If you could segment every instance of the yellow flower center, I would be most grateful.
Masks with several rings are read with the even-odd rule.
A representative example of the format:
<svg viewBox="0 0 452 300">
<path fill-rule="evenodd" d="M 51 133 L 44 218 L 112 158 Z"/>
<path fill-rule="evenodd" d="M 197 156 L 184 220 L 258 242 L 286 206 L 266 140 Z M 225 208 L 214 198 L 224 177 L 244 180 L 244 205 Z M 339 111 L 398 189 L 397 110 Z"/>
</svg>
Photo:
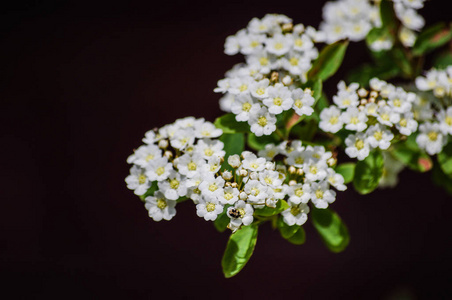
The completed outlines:
<svg viewBox="0 0 452 300">
<path fill-rule="evenodd" d="M 360 139 L 357 139 L 355 143 L 355 148 L 356 146 L 357 150 L 360 150 L 364 148 L 364 141 Z"/>
<path fill-rule="evenodd" d="M 218 188 L 216 184 L 214 183 L 215 184 L 211 184 L 208 189 L 209 189 L 209 191 L 213 192 L 217 190 Z"/>
<path fill-rule="evenodd" d="M 350 123 L 355 125 L 359 123 L 359 119 L 357 117 L 353 117 L 350 119 Z"/>
<path fill-rule="evenodd" d="M 172 179 L 171 181 L 170 179 L 170 188 L 173 189 L 177 189 L 179 186 L 180 182 L 176 179 Z"/>
<path fill-rule="evenodd" d="M 313 175 L 317 174 L 318 170 L 319 169 L 315 166 L 310 166 L 309 171 L 310 169 L 310 173 L 315 174 Z"/>
<path fill-rule="evenodd" d="M 445 122 L 448 126 L 452 126 L 452 117 L 449 116 L 445 118 Z"/>
<path fill-rule="evenodd" d="M 279 42 L 274 45 L 274 49 L 279 50 L 281 50 L 282 49 L 284 45 L 280 42 Z"/>
<path fill-rule="evenodd" d="M 265 116 L 261 116 L 260 118 L 259 116 L 258 122 L 257 122 L 259 126 L 263 126 L 262 127 L 266 126 L 268 122 Z"/>
<path fill-rule="evenodd" d="M 289 61 L 292 66 L 294 66 L 298 65 L 299 61 L 297 58 L 293 57 L 289 60 Z"/>
<path fill-rule="evenodd" d="M 432 141 L 436 141 L 438 137 L 438 133 L 433 131 L 430 131 L 428 134 L 428 138 Z"/>
<path fill-rule="evenodd" d="M 215 210 L 215 204 L 210 202 L 206 204 L 206 208 L 207 212 L 211 212 Z"/>
<path fill-rule="evenodd" d="M 154 155 L 152 154 L 150 154 L 146 156 L 145 161 L 147 162 L 153 159 L 154 159 Z"/>
<path fill-rule="evenodd" d="M 275 97 L 273 101 L 274 105 L 281 106 L 282 102 L 282 99 L 279 97 Z"/>
<path fill-rule="evenodd" d="M 296 164 L 303 164 L 304 163 L 304 159 L 301 157 L 296 157 L 295 160 L 294 160 Z"/>
<path fill-rule="evenodd" d="M 188 170 L 190 171 L 194 171 L 198 168 L 197 167 L 196 163 L 192 162 L 190 162 L 187 166 Z"/>
<path fill-rule="evenodd" d="M 403 127 L 406 127 L 407 125 L 407 120 L 404 118 L 400 120 L 399 125 Z"/>
<path fill-rule="evenodd" d="M 256 90 L 256 94 L 261 95 L 265 94 L 265 89 L 263 88 L 259 88 Z"/>
<path fill-rule="evenodd" d="M 294 46 L 301 47 L 303 44 L 303 42 L 301 38 L 297 38 L 299 39 L 296 39 L 294 43 L 296 45 Z"/>
<path fill-rule="evenodd" d="M 161 176 L 163 173 L 164 175 L 165 169 L 164 167 L 158 167 L 156 171 L 156 174 L 159 176 Z"/>
<path fill-rule="evenodd" d="M 259 60 L 260 64 L 263 66 L 267 66 L 269 62 L 269 60 L 265 57 L 261 57 Z"/>
<path fill-rule="evenodd" d="M 157 206 L 159 209 L 163 209 L 168 206 L 167 205 L 167 204 L 165 200 L 163 199 L 158 199 L 156 200 L 157 204 Z"/>
<path fill-rule="evenodd" d="M 337 118 L 339 117 L 334 116 L 330 118 L 329 123 L 333 125 L 337 124 L 339 119 Z"/>
<path fill-rule="evenodd" d="M 228 192 L 225 192 L 224 197 L 225 199 L 229 201 L 230 200 L 233 198 L 233 194 Z"/>
<path fill-rule="evenodd" d="M 290 211 L 292 215 L 296 216 L 300 214 L 301 212 L 300 208 L 297 206 L 293 206 L 295 207 L 292 207 Z"/>
<path fill-rule="evenodd" d="M 248 88 L 249 87 L 245 84 L 242 84 L 239 88 L 240 92 L 243 92 L 247 90 Z"/>
<path fill-rule="evenodd" d="M 300 99 L 296 99 L 294 103 L 296 107 L 301 108 L 303 105 L 302 101 Z"/>
<path fill-rule="evenodd" d="M 381 131 L 376 131 L 373 135 L 376 140 L 379 141 L 383 138 L 383 135 Z"/>
<path fill-rule="evenodd" d="M 400 107 L 401 105 L 401 103 L 400 99 L 396 99 L 393 101 L 393 105 L 396 107 Z"/>
<path fill-rule="evenodd" d="M 144 184 L 146 181 L 146 176 L 142 174 L 138 176 L 138 181 L 140 185 Z"/>
<path fill-rule="evenodd" d="M 213 151 L 211 148 L 207 148 L 204 150 L 204 154 L 207 156 L 212 156 L 214 152 Z"/>
<path fill-rule="evenodd" d="M 315 193 L 316 198 L 318 199 L 322 199 L 324 194 L 324 192 L 322 190 L 318 189 Z"/>
<path fill-rule="evenodd" d="M 300 188 L 295 190 L 295 194 L 298 198 L 299 197 L 303 196 L 304 193 L 302 189 Z"/>
</svg>

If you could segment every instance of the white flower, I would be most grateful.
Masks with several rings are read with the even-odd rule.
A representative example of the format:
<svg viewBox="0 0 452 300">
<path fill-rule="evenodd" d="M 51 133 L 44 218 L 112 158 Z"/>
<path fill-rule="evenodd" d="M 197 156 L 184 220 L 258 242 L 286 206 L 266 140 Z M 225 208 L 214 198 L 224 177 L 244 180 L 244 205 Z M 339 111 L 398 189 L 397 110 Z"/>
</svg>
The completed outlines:
<svg viewBox="0 0 452 300">
<path fill-rule="evenodd" d="M 212 173 L 216 173 L 220 170 L 222 161 L 221 157 L 217 156 L 212 156 L 208 159 L 207 164 L 202 165 L 202 170 L 207 173 L 208 172 Z"/>
<path fill-rule="evenodd" d="M 313 204 L 314 204 L 316 208 L 327 208 L 329 204 L 330 203 L 334 202 L 336 197 L 336 193 L 332 190 L 329 189 L 329 187 L 328 182 L 324 181 L 325 182 L 317 183 L 318 182 L 311 183 L 311 200 Z"/>
<path fill-rule="evenodd" d="M 149 180 L 145 174 L 145 170 L 135 165 L 130 169 L 130 175 L 125 178 L 125 181 L 127 184 L 128 189 L 133 190 L 136 195 L 142 195 L 146 193 L 150 186 Z"/>
<path fill-rule="evenodd" d="M 167 158 L 166 157 L 162 157 L 151 161 L 151 162 L 146 169 L 146 175 L 149 179 L 151 181 L 162 181 L 168 178 L 168 177 L 173 169 L 173 164 L 169 163 Z"/>
<path fill-rule="evenodd" d="M 182 150 L 189 146 L 193 145 L 195 138 L 195 133 L 193 129 L 191 128 L 186 128 L 182 129 L 178 129 L 174 134 L 170 140 L 170 143 L 172 147 L 177 149 Z"/>
<path fill-rule="evenodd" d="M 275 34 L 273 37 L 266 39 L 265 44 L 266 44 L 266 48 L 265 48 L 268 52 L 276 55 L 279 56 L 283 55 L 289 52 L 293 43 L 293 38 L 289 35 Z"/>
<path fill-rule="evenodd" d="M 408 136 L 415 132 L 418 126 L 418 123 L 414 120 L 413 115 L 414 114 L 410 112 L 400 116 L 400 119 L 398 123 L 396 123 L 396 127 L 399 131 L 402 134 Z"/>
<path fill-rule="evenodd" d="M 327 176 L 326 178 L 329 184 L 336 188 L 336 189 L 340 191 L 345 191 L 347 188 L 345 184 L 344 186 L 344 179 L 342 175 L 335 172 L 333 169 L 329 168 L 327 170 Z"/>
<path fill-rule="evenodd" d="M 268 98 L 264 99 L 263 102 L 268 108 L 268 111 L 273 114 L 280 114 L 282 111 L 290 109 L 293 103 L 292 97 L 291 99 L 292 94 L 288 88 L 278 82 L 275 86 L 270 86 L 268 89 Z"/>
<path fill-rule="evenodd" d="M 259 157 L 262 157 L 266 159 L 271 160 L 277 155 L 279 154 L 279 149 L 276 145 L 272 144 L 267 144 L 263 150 L 259 150 L 258 153 Z"/>
<path fill-rule="evenodd" d="M 416 139 L 416 141 L 420 148 L 425 150 L 429 155 L 433 155 L 439 153 L 447 142 L 447 138 L 443 135 L 440 129 L 440 124 L 436 123 L 425 122 L 419 126 L 419 134 Z"/>
<path fill-rule="evenodd" d="M 335 133 L 341 129 L 342 129 L 343 123 L 341 119 L 341 110 L 339 110 L 336 106 L 332 105 L 332 106 L 326 108 L 321 111 L 320 116 L 320 121 L 319 126 L 323 131 L 328 132 Z"/>
<path fill-rule="evenodd" d="M 446 109 L 448 110 L 441 110 L 438 114 L 438 120 L 440 123 L 440 128 L 443 133 L 443 134 L 448 135 L 446 134 L 452 135 L 452 106 L 451 106 Z"/>
<path fill-rule="evenodd" d="M 363 19 L 359 19 L 361 20 L 358 20 L 352 24 L 349 23 L 347 27 L 347 32 L 348 36 L 351 41 L 359 41 L 363 40 L 372 28 L 372 26 L 369 21 Z"/>
<path fill-rule="evenodd" d="M 152 161 L 155 159 L 161 158 L 162 156 L 162 152 L 157 146 L 152 144 L 153 145 L 144 145 L 140 146 L 128 159 L 127 161 L 130 165 L 132 163 L 141 167 L 144 168 Z"/>
<path fill-rule="evenodd" d="M 384 125 L 391 127 L 400 121 L 400 115 L 392 110 L 389 106 L 386 105 L 379 108 L 377 118 L 378 122 L 379 122 Z"/>
<path fill-rule="evenodd" d="M 254 115 L 251 116 L 249 121 L 248 122 L 250 125 L 250 129 L 256 136 L 269 135 L 275 131 L 276 129 L 276 117 L 268 113 L 267 109 L 263 107 L 259 111 L 259 112 Z"/>
<path fill-rule="evenodd" d="M 394 187 L 398 182 L 398 175 L 400 172 L 404 167 L 403 163 L 400 162 L 392 157 L 389 152 L 383 151 L 382 154 L 383 154 L 384 162 L 383 173 L 381 178 L 379 182 L 379 188 Z"/>
<path fill-rule="evenodd" d="M 253 171 L 260 171 L 264 170 L 266 161 L 266 159 L 261 157 L 257 157 L 255 154 L 251 153 L 246 155 L 244 160 L 242 162 L 242 167 L 248 170 Z"/>
<path fill-rule="evenodd" d="M 269 85 L 269 79 L 266 78 L 262 80 L 252 83 L 250 89 L 251 95 L 256 98 L 261 99 L 268 97 L 268 92 L 267 92 Z"/>
<path fill-rule="evenodd" d="M 245 35 L 238 36 L 238 41 L 240 45 L 242 54 L 249 55 L 254 53 L 262 49 L 263 47 L 263 43 L 266 39 L 265 35 L 261 34 L 243 34 Z"/>
<path fill-rule="evenodd" d="M 282 63 L 283 68 L 288 71 L 292 74 L 299 75 L 301 75 L 307 72 L 311 67 L 311 60 L 310 58 L 305 56 L 306 55 L 302 55 L 298 52 L 293 51 L 286 55 L 286 57 L 282 58 L 281 64 Z"/>
<path fill-rule="evenodd" d="M 297 183 L 297 184 L 290 186 L 288 186 L 287 191 L 287 193 L 289 197 L 289 201 L 293 203 L 293 204 L 306 203 L 310 200 L 311 196 L 311 189 L 309 184 L 305 183 L 306 184 Z"/>
<path fill-rule="evenodd" d="M 403 90 L 399 88 L 396 89 L 396 90 L 388 95 L 388 99 L 387 104 L 392 108 L 394 112 L 401 113 L 406 113 L 410 111 L 412 106 L 411 102 L 414 102 L 415 94 L 411 93 L 407 93 Z"/>
<path fill-rule="evenodd" d="M 240 122 L 247 121 L 248 121 L 251 115 L 257 114 L 261 107 L 258 103 L 253 100 L 250 95 L 239 95 L 231 106 L 231 110 L 236 116 L 236 120 Z"/>
<path fill-rule="evenodd" d="M 394 137 L 394 135 L 385 127 L 379 124 L 377 124 L 369 127 L 370 128 L 366 131 L 367 139 L 367 140 L 371 147 L 375 148 L 379 148 L 383 150 L 384 150 L 388 149 L 391 144 L 391 141 Z"/>
<path fill-rule="evenodd" d="M 282 184 L 282 180 L 279 177 L 279 172 L 270 170 L 264 170 L 260 172 L 259 171 L 258 177 L 260 182 L 267 185 L 272 187 L 275 188 L 281 185 Z"/>
<path fill-rule="evenodd" d="M 186 177 L 191 178 L 198 174 L 203 167 L 206 163 L 205 159 L 198 153 L 194 153 L 193 155 L 187 154 L 185 154 L 177 158 L 177 168 L 179 172 L 183 175 L 188 176 Z"/>
<path fill-rule="evenodd" d="M 321 160 L 317 161 L 309 160 L 308 162 L 303 165 L 303 170 L 305 174 L 305 177 L 307 181 L 320 181 L 324 179 L 326 177 L 327 173 L 326 171 L 328 167 L 325 161 Z"/>
<path fill-rule="evenodd" d="M 344 124 L 346 129 L 360 132 L 367 128 L 367 123 L 366 123 L 368 119 L 365 113 L 365 112 L 359 110 L 358 108 L 354 107 L 350 107 L 341 115 L 341 119 Z"/>
<path fill-rule="evenodd" d="M 246 226 L 250 225 L 253 221 L 253 215 L 254 211 L 253 207 L 249 204 L 246 204 L 244 200 L 239 200 L 235 205 L 234 207 L 229 207 L 227 211 L 227 213 L 228 217 L 232 220 L 230 220 L 229 228 L 235 232 L 242 224 Z"/>
<path fill-rule="evenodd" d="M 248 196 L 248 201 L 252 203 L 261 203 L 266 199 L 268 195 L 267 191 L 267 187 L 265 186 L 257 180 L 248 180 L 248 181 L 245 186 L 244 190 L 245 192 Z"/>
<path fill-rule="evenodd" d="M 204 139 L 198 141 L 196 146 L 194 152 L 199 153 L 203 158 L 207 160 L 211 157 L 218 156 L 222 157 L 226 154 L 225 153 L 224 149 L 223 151 L 224 143 L 218 140 Z"/>
<path fill-rule="evenodd" d="M 308 161 L 308 160 L 311 157 L 309 152 L 304 151 L 304 149 L 302 150 L 294 150 L 287 154 L 287 164 L 290 165 L 300 168 L 303 168 L 303 164 Z"/>
<path fill-rule="evenodd" d="M 314 111 L 312 107 L 315 101 L 315 100 L 312 96 L 310 90 L 303 91 L 302 89 L 298 88 L 292 91 L 293 107 L 292 107 L 297 115 L 301 116 L 304 115 L 310 116 Z"/>
<path fill-rule="evenodd" d="M 393 45 L 393 42 L 391 38 L 387 37 L 381 37 L 373 42 L 369 45 L 370 49 L 376 52 L 387 50 L 391 49 Z"/>
<path fill-rule="evenodd" d="M 210 176 L 209 177 L 205 177 L 204 181 L 200 183 L 198 187 L 202 194 L 204 196 L 208 198 L 218 198 L 222 196 L 223 194 L 223 189 L 225 182 L 225 181 L 222 177 L 218 177 Z"/>
<path fill-rule="evenodd" d="M 175 206 L 177 202 L 173 200 L 167 200 L 164 196 L 160 191 L 156 191 L 154 196 L 149 196 L 145 198 L 145 206 L 148 211 L 150 217 L 155 221 L 161 221 L 162 219 L 170 221 L 176 214 Z"/>
<path fill-rule="evenodd" d="M 232 109 L 232 105 L 235 101 L 235 95 L 228 93 L 226 93 L 219 101 L 220 109 L 223 111 L 228 112 L 232 112 L 231 107 Z"/>
<path fill-rule="evenodd" d="M 357 133 L 356 135 L 354 134 L 349 135 L 345 140 L 346 147 L 345 152 L 349 157 L 353 158 L 357 158 L 358 160 L 362 160 L 366 158 L 369 154 L 370 150 L 369 147 L 369 143 L 366 137 L 363 133 Z"/>
<path fill-rule="evenodd" d="M 205 122 L 195 127 L 195 134 L 197 138 L 213 138 L 221 136 L 223 132 L 221 129 L 215 127 L 213 123 L 206 121 Z"/>
<path fill-rule="evenodd" d="M 224 46 L 225 50 L 224 49 L 225 54 L 229 55 L 233 55 L 237 54 L 240 50 L 240 45 L 238 40 L 236 36 L 228 36 L 226 39 Z"/>
<path fill-rule="evenodd" d="M 409 8 L 407 8 L 399 3 L 398 3 L 393 7 L 395 8 L 395 12 L 397 16 L 401 21 L 404 26 L 410 29 L 415 30 L 419 30 L 425 25 L 425 21 L 422 16 L 419 15 L 416 11 L 416 10 Z"/>
<path fill-rule="evenodd" d="M 228 158 L 228 163 L 231 167 L 236 168 L 237 168 L 241 165 L 241 161 L 239 155 L 235 154 L 236 155 L 230 155 Z"/>
<path fill-rule="evenodd" d="M 357 107 L 359 103 L 359 98 L 355 91 L 349 92 L 344 90 L 340 90 L 337 95 L 333 96 L 333 102 L 340 108 L 342 108 Z"/>
<path fill-rule="evenodd" d="M 286 224 L 290 226 L 297 225 L 301 226 L 302 225 L 307 221 L 307 214 L 308 214 L 310 210 L 308 205 L 304 203 L 300 203 L 300 204 L 293 203 L 289 200 L 288 202 L 291 207 L 280 213 L 283 217 L 283 220 Z"/>
<path fill-rule="evenodd" d="M 213 221 L 217 218 L 218 214 L 222 213 L 223 211 L 223 207 L 215 197 L 201 197 L 200 202 L 196 205 L 197 213 L 198 217 L 202 217 L 207 221 Z"/>
<path fill-rule="evenodd" d="M 402 25 L 399 31 L 399 39 L 405 47 L 412 47 L 415 43 L 417 36 L 415 32 L 403 26 Z"/>
<path fill-rule="evenodd" d="M 187 190 L 186 184 L 184 180 L 182 180 L 181 175 L 177 172 L 173 170 L 171 170 L 167 180 L 158 182 L 158 187 L 160 191 L 164 194 L 165 198 L 169 199 L 170 200 L 176 200 L 180 197 L 186 196 Z"/>
<path fill-rule="evenodd" d="M 224 205 L 229 204 L 233 204 L 237 202 L 238 200 L 239 190 L 236 188 L 229 187 L 225 187 L 223 191 L 223 194 L 218 197 L 218 199 L 220 202 L 220 203 Z"/>
</svg>

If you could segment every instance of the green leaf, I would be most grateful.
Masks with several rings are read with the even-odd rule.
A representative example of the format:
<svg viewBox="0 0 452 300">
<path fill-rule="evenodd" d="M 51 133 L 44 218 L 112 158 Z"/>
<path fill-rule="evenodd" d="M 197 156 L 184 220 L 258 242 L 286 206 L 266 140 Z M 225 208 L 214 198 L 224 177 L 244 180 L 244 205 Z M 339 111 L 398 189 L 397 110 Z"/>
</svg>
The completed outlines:
<svg viewBox="0 0 452 300">
<path fill-rule="evenodd" d="M 218 215 L 214 222 L 214 225 L 216 229 L 220 232 L 224 232 L 227 228 L 228 225 L 230 221 L 230 219 L 227 214 L 228 207 L 231 205 L 225 205 L 224 209 L 222 213 Z"/>
<path fill-rule="evenodd" d="M 451 178 L 452 178 L 452 143 L 448 143 L 441 151 L 438 155 L 437 158 L 438 158 L 438 162 L 443 172 Z"/>
<path fill-rule="evenodd" d="M 214 125 L 218 128 L 223 130 L 223 134 L 226 134 L 242 132 L 248 132 L 249 130 L 249 126 L 247 122 L 240 122 L 236 121 L 235 116 L 234 114 L 230 113 L 217 118 L 214 123 Z"/>
<path fill-rule="evenodd" d="M 448 67 L 446 66 L 452 65 L 452 54 L 451 50 L 447 49 L 447 50 L 437 55 L 433 58 L 433 67 L 439 69 L 444 69 Z"/>
<path fill-rule="evenodd" d="M 394 40 L 393 36 L 390 31 L 389 28 L 385 27 L 375 27 L 371 30 L 370 30 L 366 37 L 366 43 L 369 49 L 371 49 L 371 45 L 375 42 L 379 40 L 385 40 L 383 41 L 389 40 L 393 41 Z M 379 53 L 384 52 L 388 52 L 384 50 L 381 51 L 378 51 Z"/>
<path fill-rule="evenodd" d="M 403 49 L 399 47 L 393 47 L 389 53 L 391 56 L 393 61 L 399 68 L 405 76 L 410 78 L 414 71 L 409 59 L 408 59 L 407 55 Z"/>
<path fill-rule="evenodd" d="M 452 38 L 452 32 L 451 27 L 442 22 L 433 25 L 426 28 L 421 32 L 417 38 L 412 50 L 413 55 L 418 56 L 424 55 L 444 45 L 449 42 Z"/>
<path fill-rule="evenodd" d="M 283 211 L 289 208 L 290 207 L 285 200 L 279 200 L 277 203 L 275 208 L 270 207 L 266 206 L 260 209 L 256 209 L 254 212 L 255 214 L 259 216 L 263 216 L 267 217 L 268 216 L 272 216 L 278 214 Z"/>
<path fill-rule="evenodd" d="M 281 216 L 280 215 L 277 221 L 277 226 L 280 232 L 281 236 L 285 239 L 289 239 L 294 236 L 301 227 L 298 225 L 289 226 L 283 221 L 283 217 Z"/>
<path fill-rule="evenodd" d="M 312 66 L 309 72 L 308 71 L 307 77 L 309 80 L 313 80 L 320 79 L 324 81 L 336 73 L 342 63 L 348 45 L 348 41 L 338 41 L 323 48 L 320 53 L 318 58 L 314 61 Z"/>
<path fill-rule="evenodd" d="M 294 236 L 293 234 L 290 238 L 286 239 L 293 244 L 298 245 L 304 244 L 306 240 L 306 236 L 305 231 L 303 228 L 304 227 L 299 226 L 299 229 L 295 232 Z"/>
<path fill-rule="evenodd" d="M 382 27 L 386 28 L 394 33 L 392 34 L 395 35 L 394 31 L 396 30 L 397 24 L 397 20 L 394 9 L 394 5 L 393 1 L 386 0 L 382 0 L 380 4 L 380 17 L 382 21 Z"/>
<path fill-rule="evenodd" d="M 158 181 L 153 181 L 151 184 L 150 188 L 148 189 L 144 195 L 139 196 L 142 201 L 145 201 L 145 197 L 146 198 L 149 196 L 153 196 L 158 187 L 157 182 Z"/>
<path fill-rule="evenodd" d="M 395 145 L 391 153 L 392 153 L 393 157 L 398 160 L 411 169 L 418 172 L 425 172 L 430 170 L 433 164 L 430 157 L 418 148 L 414 148 L 408 141 L 404 142 L 401 142 Z"/>
<path fill-rule="evenodd" d="M 313 207 L 310 214 L 312 222 L 314 226 L 322 238 L 322 239 L 331 252 L 340 252 L 344 250 L 349 243 L 350 237 L 346 226 L 341 219 L 338 214 L 327 208 L 325 209 L 318 209 Z"/>
<path fill-rule="evenodd" d="M 383 173 L 383 169 L 384 161 L 383 157 L 380 151 L 372 151 L 365 159 L 356 163 L 355 171 L 355 175 L 353 181 L 354 186 L 356 191 L 362 194 L 367 194 L 371 192 L 378 187 L 378 184 Z"/>
<path fill-rule="evenodd" d="M 258 137 L 254 134 L 249 132 L 247 142 L 249 147 L 253 149 L 254 150 L 263 150 L 267 144 L 275 144 L 279 143 L 280 139 L 277 134 L 273 133 L 272 135 L 265 135 Z"/>
<path fill-rule="evenodd" d="M 304 142 L 308 142 L 312 140 L 318 128 L 318 122 L 313 118 L 309 119 L 305 119 L 305 122 L 302 124 L 298 124 L 291 129 L 291 133 L 297 137 L 297 139 L 301 140 Z"/>
<path fill-rule="evenodd" d="M 248 261 L 253 253 L 257 241 L 258 225 L 251 225 L 242 227 L 230 236 L 227 245 L 222 261 L 223 272 L 226 278 L 233 277 L 241 271 Z"/>
<path fill-rule="evenodd" d="M 355 168 L 356 164 L 351 162 L 347 163 L 344 163 L 340 164 L 336 167 L 335 171 L 340 174 L 344 177 L 344 183 L 346 184 L 352 182 L 353 178 L 354 178 Z"/>
<path fill-rule="evenodd" d="M 227 169 L 231 171 L 235 170 L 227 163 L 227 158 L 231 155 L 238 154 L 240 155 L 243 151 L 245 147 L 245 138 L 244 133 L 231 133 L 229 134 L 224 134 L 219 138 L 224 144 L 224 150 L 225 152 L 224 161 L 222 165 L 222 169 Z"/>
</svg>

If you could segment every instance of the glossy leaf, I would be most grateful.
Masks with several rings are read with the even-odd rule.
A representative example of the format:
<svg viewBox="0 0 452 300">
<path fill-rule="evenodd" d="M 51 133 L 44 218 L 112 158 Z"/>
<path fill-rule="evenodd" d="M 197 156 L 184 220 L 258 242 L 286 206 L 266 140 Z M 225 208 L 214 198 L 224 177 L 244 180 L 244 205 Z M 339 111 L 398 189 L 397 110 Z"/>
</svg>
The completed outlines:
<svg viewBox="0 0 452 300">
<path fill-rule="evenodd" d="M 432 166 L 432 162 L 430 157 L 428 155 L 413 147 L 411 147 L 408 141 L 396 144 L 391 152 L 394 158 L 401 162 L 411 169 L 418 172 L 425 172 L 430 170 Z"/>
<path fill-rule="evenodd" d="M 352 182 L 354 177 L 355 169 L 356 164 L 351 162 L 347 163 L 344 163 L 340 164 L 336 167 L 335 171 L 340 174 L 344 177 L 344 183 L 346 184 Z"/>
<path fill-rule="evenodd" d="M 340 252 L 344 250 L 347 246 L 349 244 L 350 238 L 347 227 L 346 226 L 341 219 L 338 214 L 329 209 L 318 209 L 314 207 L 311 210 L 310 216 L 313 224 L 315 228 L 330 251 L 335 252 Z"/>
<path fill-rule="evenodd" d="M 247 122 L 239 122 L 235 119 L 235 115 L 231 113 L 229 113 L 217 118 L 214 123 L 215 126 L 223 130 L 223 134 L 228 134 L 242 132 L 248 132 L 249 130 L 249 126 Z"/>
<path fill-rule="evenodd" d="M 363 160 L 356 163 L 355 172 L 353 183 L 356 191 L 362 194 L 367 194 L 371 192 L 377 188 L 381 177 L 383 173 L 383 168 L 384 160 L 382 155 L 380 151 L 372 151 L 367 158 Z"/>
<path fill-rule="evenodd" d="M 336 73 L 342 63 L 348 45 L 348 41 L 339 41 L 332 44 L 325 46 L 321 51 L 318 58 L 314 61 L 312 67 L 308 73 L 307 78 L 311 80 L 322 79 L 320 80 L 324 81 Z"/>
<path fill-rule="evenodd" d="M 301 226 L 296 225 L 290 226 L 285 223 L 282 216 L 278 217 L 277 226 L 280 232 L 281 236 L 285 239 L 289 239 L 294 236 L 300 227 Z"/>
<path fill-rule="evenodd" d="M 452 53 L 448 48 L 447 50 L 437 55 L 433 58 L 433 67 L 439 69 L 444 69 L 448 67 L 450 65 L 452 65 Z"/>
<path fill-rule="evenodd" d="M 380 2 L 380 16 L 382 23 L 382 27 L 386 28 L 391 31 L 393 32 L 396 30 L 397 24 L 397 20 L 394 9 L 394 5 L 393 1 L 388 0 L 384 0 Z"/>
<path fill-rule="evenodd" d="M 250 225 L 248 226 L 244 226 L 231 235 L 228 241 L 226 249 L 223 256 L 222 263 L 223 272 L 225 277 L 229 278 L 234 276 L 240 272 L 249 260 L 254 250 L 257 241 L 258 227 L 257 225 Z"/>
</svg>

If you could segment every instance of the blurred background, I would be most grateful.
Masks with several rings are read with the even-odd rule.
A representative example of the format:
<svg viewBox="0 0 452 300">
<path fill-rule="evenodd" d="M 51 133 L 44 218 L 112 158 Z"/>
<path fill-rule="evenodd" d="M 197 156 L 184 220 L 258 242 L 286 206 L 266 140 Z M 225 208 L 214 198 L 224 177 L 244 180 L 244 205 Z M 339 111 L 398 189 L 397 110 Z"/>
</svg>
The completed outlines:
<svg viewBox="0 0 452 300">
<path fill-rule="evenodd" d="M 289 244 L 267 225 L 261 227 L 254 255 L 241 273 L 232 279 L 224 279 L 220 263 L 229 233 L 218 233 L 212 224 L 196 216 L 195 207 L 187 202 L 179 205 L 176 217 L 170 222 L 153 222 L 137 196 L 127 189 L 124 180 L 130 170 L 125 160 L 140 144 L 145 131 L 187 116 L 203 117 L 211 121 L 221 114 L 218 104 L 220 95 L 213 92 L 217 81 L 236 63 L 243 61 L 243 56 L 229 57 L 222 52 L 225 38 L 242 28 L 254 17 L 262 17 L 267 13 L 283 13 L 296 22 L 317 27 L 321 21 L 323 1 L 249 1 L 245 2 L 191 1 L 136 2 L 56 1 L 11 1 L 0 8 L 0 68 L 1 146 L 0 273 L 2 277 L 2 293 L 14 299 L 94 298 L 99 299 L 150 299 L 155 297 L 217 299 L 243 298 L 370 299 L 449 299 L 452 264 L 451 197 L 431 182 L 429 175 L 403 171 L 397 189 L 380 190 L 366 196 L 359 196 L 352 188 L 340 194 L 332 207 L 339 213 L 348 226 L 352 241 L 344 253 L 335 254 L 328 251 L 308 221 L 306 226 L 307 242 L 302 247 Z M 352 43 L 340 72 L 326 83 L 327 92 L 333 96 L 338 81 L 354 66 L 369 59 L 363 44 Z M 428 1 L 420 12 L 428 25 L 438 21 L 450 21 L 450 13 L 441 1 Z"/>
</svg>

